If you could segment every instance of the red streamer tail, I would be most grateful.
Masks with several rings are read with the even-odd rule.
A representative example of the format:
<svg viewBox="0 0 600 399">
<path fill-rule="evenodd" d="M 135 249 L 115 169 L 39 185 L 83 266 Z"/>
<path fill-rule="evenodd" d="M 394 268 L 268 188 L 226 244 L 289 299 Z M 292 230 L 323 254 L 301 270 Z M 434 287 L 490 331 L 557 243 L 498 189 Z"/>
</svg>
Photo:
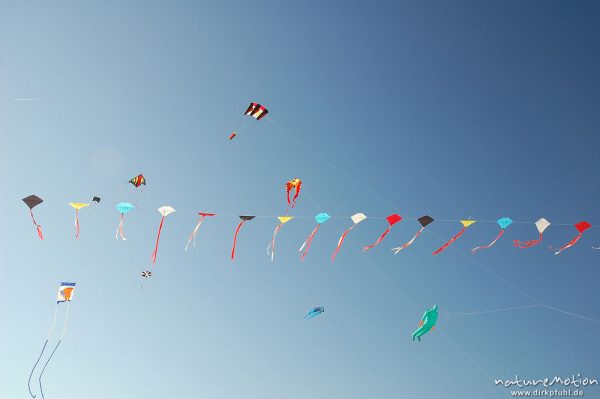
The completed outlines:
<svg viewBox="0 0 600 399">
<path fill-rule="evenodd" d="M 472 249 L 471 251 L 473 254 L 482 249 L 487 249 L 494 245 L 499 238 L 503 235 L 504 231 L 504 229 L 501 229 L 499 233 L 493 241 L 489 244 L 485 246 L 479 246 Z"/>
<path fill-rule="evenodd" d="M 30 208 L 30 213 L 33 223 L 36 227 L 37 233 L 40 239 L 43 240 L 43 238 L 42 227 L 36 223 L 34 216 L 31 209 Z"/>
<path fill-rule="evenodd" d="M 320 224 L 318 224 L 300 248 L 299 251 L 302 251 L 304 248 L 304 251 L 301 256 L 301 260 L 304 261 L 304 259 L 308 253 L 313 240 L 320 226 Z"/>
<path fill-rule="evenodd" d="M 235 252 L 237 240 L 237 236 L 242 226 L 245 222 L 245 220 L 242 220 L 238 225 L 235 232 L 234 236 L 232 249 L 231 254 L 231 260 L 233 261 L 235 256 Z"/>
<path fill-rule="evenodd" d="M 425 228 L 426 227 L 421 227 L 417 233 L 411 238 L 412 239 L 400 247 L 394 248 L 392 248 L 392 251 L 394 251 L 394 254 L 398 254 L 401 250 L 408 248 L 414 241 L 422 232 Z"/>
<path fill-rule="evenodd" d="M 539 234 L 539 239 L 535 240 L 524 241 L 514 240 L 513 241 L 514 246 L 515 246 L 522 249 L 529 248 L 538 244 L 543 241 L 542 240 L 542 233 Z"/>
<path fill-rule="evenodd" d="M 432 255 L 435 255 L 443 251 L 444 250 L 460 237 L 465 231 L 467 227 L 463 227 L 459 232 L 446 243 L 441 247 L 439 249 L 432 253 Z"/>
<path fill-rule="evenodd" d="M 579 233 L 579 234 L 565 245 L 558 249 L 555 253 L 555 255 L 557 255 L 561 253 L 562 251 L 575 245 L 582 236 L 583 233 Z"/>
<path fill-rule="evenodd" d="M 385 237 L 389 232 L 391 228 L 391 227 L 392 226 L 388 227 L 378 239 L 376 242 L 370 245 L 363 247 L 363 252 L 368 250 L 376 246 L 380 243 L 382 242 Z"/>
<path fill-rule="evenodd" d="M 156 261 L 159 244 L 159 243 L 161 232 L 163 225 L 164 219 L 164 215 L 161 219 L 161 220 L 158 231 L 156 242 L 154 251 L 153 251 L 151 259 L 152 259 L 152 263 L 155 264 Z"/>
<path fill-rule="evenodd" d="M 274 259 L 275 247 L 275 239 L 277 234 L 283 225 L 284 224 L 280 224 L 276 226 L 276 227 L 273 234 L 272 239 L 269 244 L 267 248 L 267 253 L 271 258 L 272 263 Z"/>
<path fill-rule="evenodd" d="M 80 228 L 78 217 L 78 210 L 76 210 L 75 227 L 76 239 L 78 239 Z"/>
<path fill-rule="evenodd" d="M 351 227 L 344 231 L 344 233 L 343 233 L 338 241 L 338 244 L 332 255 L 331 260 L 333 264 L 337 255 L 348 233 L 353 229 L 355 225 L 352 225 Z"/>
</svg>

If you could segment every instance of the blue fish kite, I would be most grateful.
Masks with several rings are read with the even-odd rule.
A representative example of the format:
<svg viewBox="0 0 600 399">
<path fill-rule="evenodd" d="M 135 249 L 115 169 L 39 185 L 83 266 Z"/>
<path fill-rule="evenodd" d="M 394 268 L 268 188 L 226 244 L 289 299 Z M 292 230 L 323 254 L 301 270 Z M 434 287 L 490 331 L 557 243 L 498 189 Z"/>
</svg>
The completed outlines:
<svg viewBox="0 0 600 399">
<path fill-rule="evenodd" d="M 323 313 L 324 311 L 324 307 L 315 307 L 304 316 L 305 319 L 310 319 Z"/>
</svg>

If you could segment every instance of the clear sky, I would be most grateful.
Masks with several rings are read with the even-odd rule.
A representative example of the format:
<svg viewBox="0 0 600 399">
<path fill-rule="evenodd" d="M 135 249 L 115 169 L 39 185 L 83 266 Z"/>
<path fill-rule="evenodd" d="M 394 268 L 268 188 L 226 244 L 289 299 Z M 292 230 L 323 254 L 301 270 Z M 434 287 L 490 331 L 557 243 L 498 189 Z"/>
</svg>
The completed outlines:
<svg viewBox="0 0 600 399">
<path fill-rule="evenodd" d="M 77 281 L 66 338 L 44 374 L 46 398 L 230 398 L 503 398 L 508 391 L 493 385 L 493 378 L 541 378 L 576 373 L 600 379 L 599 262 L 600 229 L 589 229 L 576 246 L 555 257 L 547 245 L 561 246 L 577 234 L 570 225 L 584 219 L 599 226 L 600 4 L 596 1 L 504 1 L 286 2 L 0 1 L 0 170 L 2 222 L 0 230 L 0 398 L 28 398 L 27 378 L 51 324 L 58 282 Z M 528 223 L 544 217 L 553 222 L 542 244 L 525 251 L 514 248 L 510 240 L 536 238 L 533 224 L 514 223 L 492 249 L 471 256 L 470 248 L 491 242 L 499 230 L 495 223 L 476 223 L 453 246 L 435 258 L 430 254 L 462 227 L 458 222 L 433 222 L 410 248 L 395 256 L 388 250 L 409 240 L 419 227 L 413 220 L 401 221 L 381 245 L 363 255 L 359 248 L 375 240 L 387 225 L 383 217 L 396 211 L 408 219 L 428 214 L 439 220 L 477 219 L 492 221 L 504 216 Z M 274 264 L 264 253 L 279 215 L 285 211 L 284 181 L 297 176 L 305 182 L 292 220 L 280 231 Z M 438 328 L 419 343 L 409 340 L 424 310 L 435 304 L 441 308 Z M 273 122 L 248 120 L 234 141 L 227 140 L 250 100 L 267 105 Z M 153 278 L 142 281 L 139 273 L 148 268 L 163 204 L 178 210 L 166 219 Z M 312 217 L 323 210 L 335 217 L 322 226 L 304 263 L 299 261 L 298 247 L 316 224 Z M 70 201 L 89 202 L 94 194 L 103 198 L 93 213 L 82 210 L 80 239 L 75 241 Z M 339 236 L 357 211 L 370 217 L 351 232 L 334 265 L 328 260 Z M 126 242 L 113 239 L 119 216 L 113 205 L 127 199 L 140 205 L 125 218 Z M 34 211 L 46 237 L 39 241 L 22 198 L 32 193 L 45 199 Z M 236 261 L 228 260 L 238 213 L 261 215 L 240 231 Z M 196 247 L 182 251 L 200 210 L 219 214 L 202 225 Z M 149 181 L 142 194 L 122 183 L 141 172 Z M 325 306 L 323 316 L 307 321 L 301 317 L 314 306 Z M 447 312 L 478 313 L 465 318 Z M 482 313 L 514 306 L 519 310 Z M 585 396 L 600 395 L 595 386 Z"/>
</svg>

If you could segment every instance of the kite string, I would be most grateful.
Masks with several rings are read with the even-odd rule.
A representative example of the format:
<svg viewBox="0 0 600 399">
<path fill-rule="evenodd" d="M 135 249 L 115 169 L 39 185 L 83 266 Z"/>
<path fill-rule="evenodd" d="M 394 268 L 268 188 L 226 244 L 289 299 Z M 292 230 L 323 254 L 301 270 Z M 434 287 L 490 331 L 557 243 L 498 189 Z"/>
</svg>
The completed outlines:
<svg viewBox="0 0 600 399">
<path fill-rule="evenodd" d="M 161 220 L 158 231 L 156 242 L 154 251 L 153 251 L 151 259 L 153 264 L 156 262 L 157 253 L 158 249 L 161 232 L 163 226 L 164 218 L 165 218 L 164 215 L 161 219 Z"/>
<path fill-rule="evenodd" d="M 54 354 L 58 348 L 61 343 L 64 336 L 66 332 L 68 322 L 69 314 L 70 302 L 67 302 L 67 306 L 64 324 L 62 333 L 60 338 L 50 355 L 45 364 L 41 372 L 38 380 L 39 382 L 40 391 L 42 395 L 42 399 L 45 399 L 44 395 L 43 390 L 42 378 L 46 368 L 49 363 L 53 357 Z"/>
<path fill-rule="evenodd" d="M 58 301 L 55 307 L 55 310 L 53 320 L 48 334 L 42 349 L 31 371 L 28 381 L 28 387 L 30 395 L 34 398 L 37 396 L 33 394 L 31 390 L 30 383 L 32 376 L 41 358 L 42 357 L 48 342 L 52 334 L 56 324 L 58 307 Z"/>
</svg>

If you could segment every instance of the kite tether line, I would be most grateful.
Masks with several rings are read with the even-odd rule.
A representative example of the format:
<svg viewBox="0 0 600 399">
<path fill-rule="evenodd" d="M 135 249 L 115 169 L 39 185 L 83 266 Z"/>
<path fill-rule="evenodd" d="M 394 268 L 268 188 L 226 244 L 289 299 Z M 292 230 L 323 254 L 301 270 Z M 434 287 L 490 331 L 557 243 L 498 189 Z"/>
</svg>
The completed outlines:
<svg viewBox="0 0 600 399">
<path fill-rule="evenodd" d="M 70 304 L 68 302 L 66 311 L 65 320 L 62 333 L 59 340 L 51 353 L 51 354 L 47 360 L 42 370 L 38 379 L 39 383 L 40 390 L 42 397 L 42 399 L 45 399 L 43 391 L 42 378 L 46 368 L 51 360 L 54 354 L 58 348 L 61 343 L 64 336 L 65 335 L 68 323 L 69 313 L 69 308 Z"/>
<path fill-rule="evenodd" d="M 36 398 L 36 395 L 32 393 L 30 384 L 33 373 L 42 357 L 48 342 L 52 334 L 56 324 L 58 308 L 58 302 L 55 307 L 54 317 L 49 332 L 42 349 L 30 373 L 30 375 L 28 381 L 28 389 L 30 394 L 32 398 Z"/>
</svg>

